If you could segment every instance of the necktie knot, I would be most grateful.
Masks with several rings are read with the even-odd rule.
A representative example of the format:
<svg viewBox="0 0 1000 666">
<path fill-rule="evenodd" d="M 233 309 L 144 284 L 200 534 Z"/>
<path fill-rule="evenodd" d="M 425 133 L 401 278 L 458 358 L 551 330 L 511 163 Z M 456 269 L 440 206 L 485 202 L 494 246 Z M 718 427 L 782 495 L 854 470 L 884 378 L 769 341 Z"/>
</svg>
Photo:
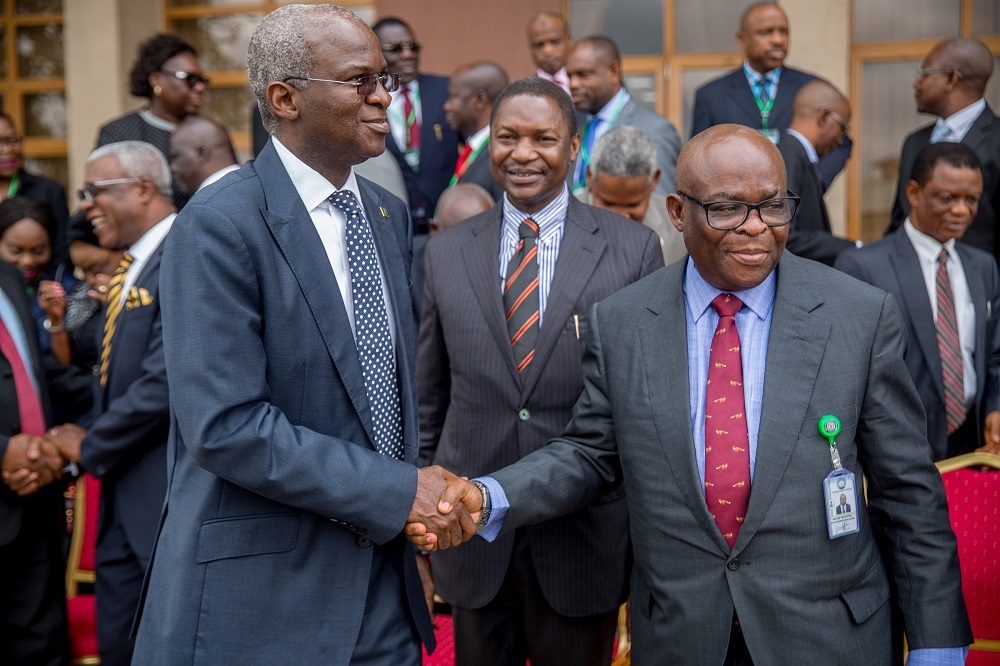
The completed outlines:
<svg viewBox="0 0 1000 666">
<path fill-rule="evenodd" d="M 947 249 L 943 246 L 938 255 L 937 260 L 941 266 L 946 266 L 950 256 Z"/>
<path fill-rule="evenodd" d="M 519 237 L 526 241 L 529 239 L 537 239 L 539 231 L 539 228 L 536 222 L 532 218 L 527 218 L 519 225 Z"/>
<path fill-rule="evenodd" d="M 134 256 L 129 253 L 125 253 L 122 258 L 118 267 L 116 270 L 116 274 L 125 273 L 134 261 Z"/>
<path fill-rule="evenodd" d="M 339 190 L 332 195 L 329 200 L 335 207 L 343 213 L 348 220 L 355 219 L 359 216 L 360 210 L 358 206 L 357 201 L 352 191 L 344 189 L 345 190 Z"/>
<path fill-rule="evenodd" d="M 720 317 L 734 317 L 737 312 L 741 309 L 743 305 L 742 301 L 730 293 L 724 293 L 718 295 L 711 303 L 712 308 L 717 312 Z"/>
</svg>

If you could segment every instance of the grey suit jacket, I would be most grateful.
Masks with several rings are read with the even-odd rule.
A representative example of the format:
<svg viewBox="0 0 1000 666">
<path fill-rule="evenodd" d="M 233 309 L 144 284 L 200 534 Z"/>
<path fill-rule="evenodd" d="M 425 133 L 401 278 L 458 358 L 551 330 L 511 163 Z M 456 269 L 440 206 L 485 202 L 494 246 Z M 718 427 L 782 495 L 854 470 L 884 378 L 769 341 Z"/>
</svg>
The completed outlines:
<svg viewBox="0 0 1000 666">
<path fill-rule="evenodd" d="M 786 166 L 788 189 L 801 198 L 799 206 L 790 225 L 787 238 L 786 249 L 800 256 L 831 265 L 841 251 L 855 247 L 853 241 L 833 236 L 828 213 L 823 196 L 823 189 L 817 169 L 809 160 L 806 150 L 797 138 L 787 133 L 783 133 L 777 146 Z"/>
<path fill-rule="evenodd" d="M 944 402 L 944 387 L 934 318 L 918 257 L 904 229 L 900 229 L 878 242 L 840 254 L 834 267 L 894 295 L 901 310 L 909 343 L 905 357 L 907 367 L 919 394 L 927 417 L 927 434 L 936 461 L 967 451 L 949 451 Z M 1000 276 L 993 256 L 958 241 L 955 246 L 967 280 L 975 312 L 975 343 L 973 358 L 977 381 L 975 408 L 968 418 L 974 418 L 977 425 L 977 441 L 981 441 L 984 418 L 988 412 L 1000 410 L 1000 330 L 997 324 L 1000 316 Z"/>
<path fill-rule="evenodd" d="M 657 154 L 657 164 L 661 172 L 660 178 L 655 194 L 663 198 L 676 191 L 675 182 L 676 161 L 681 148 L 681 140 L 676 130 L 671 122 L 630 98 L 628 103 L 624 106 L 612 126 L 633 126 L 643 131 L 655 142 Z"/>
<path fill-rule="evenodd" d="M 135 648 L 135 663 L 204 664 L 285 664 L 292 654 L 302 663 L 348 664 L 363 621 L 403 612 L 403 632 L 414 626 L 432 647 L 433 637 L 411 547 L 398 539 L 416 492 L 417 420 L 414 387 L 415 323 L 408 289 L 409 223 L 404 205 L 377 185 L 357 179 L 391 301 L 406 461 L 381 456 L 372 446 L 373 428 L 355 342 L 329 259 L 312 222 L 271 143 L 253 161 L 197 194 L 181 213 L 167 241 L 161 270 L 164 351 L 171 386 L 171 426 L 167 452 L 168 490 Z M 400 557 L 407 583 L 388 607 L 371 602 L 368 577 L 374 561 Z M 409 608 L 397 608 L 404 597 Z"/>
<path fill-rule="evenodd" d="M 825 267 L 787 253 L 781 258 L 769 340 L 758 449 L 748 512 L 733 549 L 728 548 L 707 508 L 694 454 L 688 386 L 683 278 L 687 263 L 676 263 L 598 304 L 591 313 L 584 367 L 584 390 L 563 436 L 516 464 L 494 474 L 512 503 L 503 531 L 566 512 L 622 482 L 626 486 L 635 559 L 631 596 L 633 650 L 637 663 L 723 664 L 735 610 L 755 664 L 841 663 L 845 644 L 867 664 L 889 664 L 889 584 L 871 529 L 871 514 L 878 515 L 894 548 L 889 549 L 911 648 L 966 645 L 971 639 L 942 483 L 923 435 L 920 403 L 903 362 L 903 325 L 892 297 Z M 818 434 L 817 419 L 832 412 L 844 423 L 837 441 L 844 467 L 868 477 L 868 504 L 857 507 L 861 532 L 830 541 L 823 515 L 821 483 L 832 468 L 828 443 Z"/>
<path fill-rule="evenodd" d="M 523 380 L 517 374 L 504 316 L 498 260 L 501 231 L 502 205 L 434 236 L 427 245 L 425 288 L 418 357 L 422 460 L 439 464 L 459 474 L 475 476 L 514 462 L 562 431 L 582 387 L 580 365 L 586 329 L 586 313 L 591 305 L 663 265 L 658 239 L 649 229 L 614 214 L 587 206 L 570 197 L 566 224 L 533 361 Z M 551 607 L 567 616 L 582 616 L 611 611 L 623 601 L 627 593 L 628 551 L 628 522 L 624 496 L 616 492 L 577 512 L 526 530 L 525 537 L 540 585 Z M 433 555 L 435 579 L 441 597 L 464 608 L 479 608 L 495 597 L 507 571 L 515 539 L 509 534 L 491 545 L 480 540 Z"/>
<path fill-rule="evenodd" d="M 980 160 L 983 172 L 983 190 L 977 214 L 961 240 L 965 243 L 980 248 L 1000 258 L 1000 235 L 996 231 L 1000 209 L 1000 117 L 996 116 L 988 104 L 961 142 L 974 149 Z M 896 196 L 893 206 L 890 225 L 887 233 L 900 227 L 909 214 L 910 208 L 905 192 L 905 186 L 910 179 L 917 154 L 929 144 L 934 123 L 917 130 L 905 138 L 902 148 Z"/>
<path fill-rule="evenodd" d="M 169 426 L 169 394 L 164 360 L 159 283 L 163 243 L 152 253 L 133 287 L 147 291 L 152 301 L 145 305 L 129 296 L 117 320 L 112 345 L 106 386 L 102 388 L 95 378 L 95 414 L 99 415 L 89 428 L 80 448 L 81 465 L 103 480 L 101 490 L 103 504 L 101 530 L 107 529 L 111 521 L 120 521 L 129 543 L 141 562 L 146 562 L 152 553 L 157 526 L 166 490 L 166 445 Z"/>
</svg>

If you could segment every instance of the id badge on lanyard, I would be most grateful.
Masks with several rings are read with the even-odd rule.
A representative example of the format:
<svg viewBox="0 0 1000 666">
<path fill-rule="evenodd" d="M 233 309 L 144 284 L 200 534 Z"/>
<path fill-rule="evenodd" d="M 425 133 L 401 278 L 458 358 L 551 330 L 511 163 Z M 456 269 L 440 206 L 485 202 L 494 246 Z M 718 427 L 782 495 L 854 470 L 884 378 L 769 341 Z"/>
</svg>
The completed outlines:
<svg viewBox="0 0 1000 666">
<path fill-rule="evenodd" d="M 841 422 L 835 415 L 824 415 L 817 424 L 820 434 L 829 441 L 833 471 L 823 479 L 824 506 L 829 538 L 834 539 L 859 532 L 860 527 L 858 509 L 858 498 L 855 474 L 842 467 L 839 451 L 836 446 L 835 438 L 841 431 Z"/>
</svg>

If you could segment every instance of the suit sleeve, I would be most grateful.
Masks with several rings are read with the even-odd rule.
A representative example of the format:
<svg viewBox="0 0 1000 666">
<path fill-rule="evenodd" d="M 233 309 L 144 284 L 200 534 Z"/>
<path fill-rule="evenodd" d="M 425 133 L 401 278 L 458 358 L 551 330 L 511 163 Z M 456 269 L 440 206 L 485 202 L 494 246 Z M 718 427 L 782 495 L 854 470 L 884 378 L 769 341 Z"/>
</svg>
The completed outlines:
<svg viewBox="0 0 1000 666">
<path fill-rule="evenodd" d="M 711 117 L 710 106 L 705 98 L 705 90 L 703 86 L 696 91 L 692 115 L 692 122 L 691 137 L 692 137 L 712 126 L 713 123 Z"/>
<path fill-rule="evenodd" d="M 909 202 L 906 196 L 905 188 L 909 178 L 909 172 L 912 167 L 912 164 L 907 165 L 908 144 L 911 138 L 907 137 L 902 146 L 896 192 L 891 212 L 890 223 L 884 235 L 886 235 L 899 228 L 905 221 L 909 214 Z"/>
<path fill-rule="evenodd" d="M 820 216 L 821 201 L 800 208 L 789 226 L 786 248 L 794 254 L 821 262 L 832 266 L 838 254 L 847 249 L 857 247 L 853 241 L 837 237 L 823 228 L 827 224 L 821 219 L 810 219 Z M 808 184 L 803 181 L 811 176 L 805 170 L 814 168 L 807 160 L 801 163 L 783 153 L 787 166 L 787 185 L 789 190 L 798 194 L 805 192 L 817 192 L 815 183 Z M 802 214 L 811 214 L 808 219 Z M 823 193 L 817 193 L 821 198 Z"/>
<path fill-rule="evenodd" d="M 985 392 L 984 409 L 985 413 L 1000 411 L 1000 275 L 995 262 L 989 262 L 990 266 L 987 283 L 987 297 L 991 304 L 991 312 L 986 323 L 986 343 L 988 347 L 988 356 L 986 366 L 987 373 L 984 391 Z"/>
<path fill-rule="evenodd" d="M 676 163 L 681 147 L 680 138 L 672 123 L 664 121 L 662 130 L 654 132 L 653 138 L 656 145 L 658 163 L 661 173 L 657 191 L 664 195 L 676 192 L 675 179 Z"/>
<path fill-rule="evenodd" d="M 126 392 L 109 402 L 105 411 L 91 426 L 81 445 L 81 465 L 99 477 L 114 471 L 117 465 L 125 460 L 133 460 L 164 441 L 162 436 L 152 436 L 158 431 L 165 433 L 169 427 L 169 402 L 163 350 L 162 313 L 158 311 L 153 322 L 146 351 L 141 362 L 140 376 L 130 384 Z"/>
<path fill-rule="evenodd" d="M 921 426 L 923 409 L 904 363 L 905 336 L 901 314 L 892 296 L 885 294 L 871 346 L 867 382 L 857 432 L 860 459 L 868 481 L 867 491 L 870 510 L 878 516 L 884 527 L 910 649 L 964 646 L 971 643 L 972 636 L 962 595 L 955 537 L 951 529 L 943 483 L 931 459 L 931 451 Z"/>
<path fill-rule="evenodd" d="M 359 528 L 375 543 L 386 543 L 401 531 L 414 499 L 417 485 L 415 466 L 382 455 L 365 444 L 338 437 L 335 416 L 308 415 L 329 424 L 329 432 L 323 433 L 292 421 L 271 399 L 272 389 L 267 380 L 268 356 L 281 353 L 281 349 L 265 348 L 265 327 L 282 327 L 281 321 L 263 321 L 263 297 L 267 292 L 259 285 L 273 279 L 277 270 L 271 263 L 281 258 L 265 252 L 255 262 L 250 243 L 224 211 L 200 204 L 188 203 L 167 238 L 161 273 L 161 295 L 165 360 L 171 384 L 184 389 L 171 391 L 171 410 L 179 442 L 199 466 L 221 478 L 271 500 L 328 517 Z M 290 353 L 295 353 L 295 331 L 288 330 Z M 288 299 L 302 298 L 297 286 L 292 284 Z M 329 364 L 331 359 L 316 357 L 302 363 Z"/>
<path fill-rule="evenodd" d="M 547 445 L 505 468 L 491 475 L 502 487 L 511 507 L 503 524 L 502 533 L 507 533 L 517 527 L 538 523 L 576 510 L 615 489 L 622 481 L 622 472 L 617 450 L 600 333 L 598 327 L 600 306 L 599 302 L 591 310 L 582 365 L 583 375 L 583 392 L 574 407 L 571 420 L 560 437 L 550 440 Z"/>
<path fill-rule="evenodd" d="M 417 385 L 420 427 L 420 452 L 418 460 L 418 468 L 433 463 L 450 400 L 451 385 L 449 357 L 438 309 L 434 273 L 436 243 L 428 243 L 424 253 L 425 267 L 423 302 L 418 342 L 417 367 Z"/>
</svg>

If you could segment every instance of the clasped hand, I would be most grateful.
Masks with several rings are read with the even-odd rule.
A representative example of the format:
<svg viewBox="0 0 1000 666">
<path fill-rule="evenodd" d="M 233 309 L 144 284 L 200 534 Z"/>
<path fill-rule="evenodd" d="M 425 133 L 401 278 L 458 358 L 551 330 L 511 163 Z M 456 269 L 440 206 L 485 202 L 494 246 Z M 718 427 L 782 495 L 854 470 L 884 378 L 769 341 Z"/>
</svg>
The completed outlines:
<svg viewBox="0 0 1000 666">
<path fill-rule="evenodd" d="M 79 444 L 85 434 L 83 429 L 73 424 L 65 424 L 51 429 L 45 436 L 19 434 L 11 437 L 0 464 L 2 471 L 2 479 L 17 495 L 24 496 L 32 494 L 61 477 L 67 460 L 79 460 Z"/>
<path fill-rule="evenodd" d="M 418 482 L 416 496 L 404 530 L 406 537 L 419 548 L 425 551 L 442 550 L 469 541 L 476 533 L 476 526 L 481 514 L 483 499 L 480 490 L 465 478 L 456 476 L 438 465 L 418 470 Z"/>
</svg>

